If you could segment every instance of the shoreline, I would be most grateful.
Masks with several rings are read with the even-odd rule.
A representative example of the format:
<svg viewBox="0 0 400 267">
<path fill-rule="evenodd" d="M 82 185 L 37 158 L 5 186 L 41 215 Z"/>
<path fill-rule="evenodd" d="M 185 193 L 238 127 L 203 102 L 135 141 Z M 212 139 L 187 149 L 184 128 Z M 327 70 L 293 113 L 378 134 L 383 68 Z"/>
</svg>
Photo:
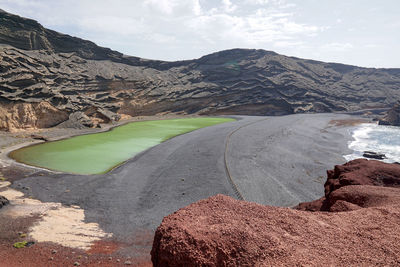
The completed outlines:
<svg viewBox="0 0 400 267">
<path fill-rule="evenodd" d="M 80 136 L 105 132 L 110 131 L 115 128 L 121 126 L 134 122 L 148 121 L 153 120 L 162 120 L 188 118 L 207 117 L 210 116 L 190 115 L 166 115 L 160 116 L 157 115 L 153 116 L 146 116 L 134 117 L 111 124 L 105 124 L 100 128 L 87 128 L 83 129 L 69 128 L 59 128 L 56 126 L 51 128 L 30 130 L 22 130 L 15 133 L 0 131 L 0 135 L 7 136 L 18 134 L 19 135 L 28 134 L 27 138 L 29 141 L 22 142 L 15 144 L 10 144 L 12 141 L 3 143 L 0 152 L 0 167 L 8 166 L 12 164 L 15 164 L 21 167 L 36 170 L 46 171 L 52 173 L 76 174 L 74 173 L 63 172 L 31 165 L 25 164 L 14 159 L 8 156 L 10 153 L 21 148 L 41 144 L 41 143 L 58 141 Z M 43 136 L 48 140 L 37 140 L 28 136 L 35 135 Z M 124 163 L 122 163 L 115 167 L 119 166 Z"/>
<path fill-rule="evenodd" d="M 71 137 L 54 139 L 43 142 L 36 141 L 30 143 L 26 146 L 22 144 L 8 148 L 5 154 L 12 160 L 21 164 L 47 170 L 54 173 L 58 173 L 82 175 L 89 175 L 104 174 L 123 164 L 135 155 L 170 139 L 189 132 L 202 128 L 222 123 L 234 121 L 236 119 L 226 117 L 194 116 L 182 118 L 164 118 L 161 120 L 147 120 L 126 122 L 110 127 L 104 128 L 104 131 L 98 131 L 94 133 L 84 133 L 80 135 L 75 135 Z M 99 155 L 99 153 L 102 149 L 105 153 L 108 149 L 108 154 Z M 56 158 L 58 163 L 54 164 L 52 158 Z M 97 160 L 103 162 L 103 164 L 97 164 Z M 63 150 L 69 156 L 65 157 Z M 71 150 L 70 145 L 76 148 Z M 142 129 L 148 129 L 144 133 Z M 64 145 L 68 143 L 67 147 Z M 86 147 L 88 143 L 90 146 Z M 81 147 L 85 148 L 83 151 Z"/>
<path fill-rule="evenodd" d="M 31 197 L 45 203 L 59 203 L 66 207 L 76 206 L 84 210 L 84 223 L 97 223 L 102 231 L 113 234 L 112 242 L 117 242 L 124 245 L 117 250 L 124 255 L 135 258 L 139 257 L 147 259 L 153 236 L 153 232 L 163 217 L 190 203 L 219 193 L 234 196 L 232 188 L 227 181 L 223 163 L 225 142 L 227 135 L 235 130 L 229 148 L 227 162 L 232 169 L 233 178 L 247 195 L 258 194 L 245 180 L 238 181 L 237 168 L 244 159 L 241 155 L 235 160 L 235 146 L 242 143 L 251 147 L 258 147 L 256 138 L 249 138 L 253 135 L 259 136 L 260 132 L 271 137 L 274 143 L 268 143 L 267 147 L 293 137 L 302 140 L 306 137 L 321 136 L 334 136 L 341 140 L 351 138 L 351 132 L 346 138 L 343 134 L 351 127 L 347 125 L 335 126 L 330 124 L 331 118 L 355 118 L 351 116 L 336 114 L 302 114 L 276 117 L 264 117 L 238 116 L 239 121 L 203 128 L 190 133 L 175 137 L 150 149 L 139 156 L 129 160 L 106 174 L 86 176 L 42 171 L 10 181 L 15 183 L 10 188 L 23 192 L 26 198 Z M 313 127 L 293 128 L 294 122 L 313 122 Z M 305 173 L 300 167 L 309 168 L 305 165 L 296 165 L 290 175 Z M 316 166 L 325 172 L 327 168 L 317 163 L 310 162 L 311 166 Z M 235 131 L 250 122 L 254 122 L 251 127 L 239 131 Z M 271 157 L 268 151 L 260 153 L 274 160 L 278 153 Z M 292 143 L 281 143 L 285 148 L 294 148 Z M 143 232 L 150 234 L 140 238 L 134 237 Z M 315 189 L 316 182 L 311 182 L 310 192 Z M 294 191 L 301 196 L 309 191 Z M 253 171 L 251 163 L 244 171 Z M 256 184 L 259 174 L 253 173 Z M 286 157 L 292 158 L 296 155 L 288 153 Z M 335 131 L 342 131 L 342 135 L 336 135 Z M 282 173 L 278 174 L 284 176 L 289 173 Z M 326 124 L 327 129 L 320 127 Z"/>
</svg>

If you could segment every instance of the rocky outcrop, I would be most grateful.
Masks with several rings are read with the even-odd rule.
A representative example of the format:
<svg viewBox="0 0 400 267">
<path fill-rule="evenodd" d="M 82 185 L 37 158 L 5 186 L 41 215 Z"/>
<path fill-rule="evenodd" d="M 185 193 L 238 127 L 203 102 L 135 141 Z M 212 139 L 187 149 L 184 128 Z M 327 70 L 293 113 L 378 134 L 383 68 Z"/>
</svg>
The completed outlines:
<svg viewBox="0 0 400 267">
<path fill-rule="evenodd" d="M 393 104 L 394 99 L 400 99 L 400 70 L 366 68 L 287 57 L 270 51 L 250 49 L 235 49 L 219 52 L 194 60 L 167 62 L 130 57 L 109 49 L 100 47 L 91 42 L 52 31 L 45 28 L 35 21 L 0 11 L 0 104 L 6 103 L 12 105 L 23 102 L 31 104 L 46 101 L 60 111 L 67 113 L 66 121 L 71 113 L 84 112 L 98 126 L 97 119 L 104 120 L 104 114 L 113 121 L 118 119 L 119 115 L 139 116 L 170 113 L 189 114 L 235 114 L 258 115 L 279 115 L 304 112 L 350 111 L 387 106 Z M 103 111 L 92 117 L 88 113 L 92 108 Z M 24 128 L 30 126 L 22 124 L 16 126 Z M 0 123 L 7 125 L 2 118 Z"/>
<path fill-rule="evenodd" d="M 0 130 L 13 131 L 19 129 L 29 129 L 46 128 L 54 126 L 64 121 L 68 118 L 68 113 L 65 111 L 59 110 L 46 101 L 44 101 L 37 103 L 26 103 L 22 102 L 10 103 L 5 103 L 0 101 Z"/>
<path fill-rule="evenodd" d="M 236 200 L 226 196 L 218 195 L 190 205 L 166 217 L 156 231 L 151 255 L 154 266 L 318 266 L 322 264 L 328 266 L 398 265 L 400 261 L 400 237 L 397 233 L 400 229 L 400 169 L 400 165 L 364 160 L 356 160 L 337 167 L 328 173 L 327 191 L 329 203 L 329 212 L 313 212 L 267 206 Z"/>
<path fill-rule="evenodd" d="M 364 151 L 363 153 L 363 157 L 368 158 L 376 159 L 381 160 L 385 159 L 387 158 L 385 154 L 375 152 L 371 151 Z"/>
<path fill-rule="evenodd" d="M 393 106 L 387 113 L 384 117 L 383 119 L 379 120 L 379 125 L 387 125 L 396 126 L 400 126 L 400 102 L 399 102 Z"/>
<path fill-rule="evenodd" d="M 385 187 L 391 187 L 400 188 L 400 166 L 397 164 L 390 164 L 374 160 L 358 159 L 349 162 L 343 165 L 338 165 L 332 170 L 327 171 L 328 178 L 324 186 L 325 188 L 325 196 L 318 200 L 305 203 L 300 203 L 296 208 L 301 210 L 316 211 L 332 211 L 332 206 L 335 204 L 338 197 L 343 191 L 337 190 L 342 187 L 350 185 L 365 185 Z M 339 198 L 342 197 L 341 201 L 345 201 L 345 198 L 350 196 L 346 195 L 346 197 L 340 196 Z M 355 204 L 351 199 L 348 202 Z M 380 191 L 384 189 L 376 189 Z M 337 207 L 333 208 L 337 210 Z"/>
<path fill-rule="evenodd" d="M 9 204 L 9 200 L 3 196 L 0 195 L 0 208 L 1 208 L 6 205 Z"/>
</svg>

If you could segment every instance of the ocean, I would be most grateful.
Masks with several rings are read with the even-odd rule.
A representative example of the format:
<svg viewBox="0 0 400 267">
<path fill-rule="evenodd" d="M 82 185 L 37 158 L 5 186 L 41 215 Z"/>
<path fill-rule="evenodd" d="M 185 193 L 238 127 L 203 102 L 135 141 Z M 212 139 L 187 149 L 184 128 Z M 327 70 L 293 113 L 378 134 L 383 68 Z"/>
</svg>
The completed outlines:
<svg viewBox="0 0 400 267">
<path fill-rule="evenodd" d="M 362 154 L 365 151 L 373 151 L 373 152 L 385 154 L 387 158 L 382 161 L 390 163 L 396 162 L 400 162 L 400 127 L 379 125 L 374 123 L 365 123 L 357 127 L 352 133 L 354 140 L 349 142 L 348 146 L 354 153 L 344 156 L 347 161 L 352 160 L 358 158 L 363 158 Z"/>
</svg>

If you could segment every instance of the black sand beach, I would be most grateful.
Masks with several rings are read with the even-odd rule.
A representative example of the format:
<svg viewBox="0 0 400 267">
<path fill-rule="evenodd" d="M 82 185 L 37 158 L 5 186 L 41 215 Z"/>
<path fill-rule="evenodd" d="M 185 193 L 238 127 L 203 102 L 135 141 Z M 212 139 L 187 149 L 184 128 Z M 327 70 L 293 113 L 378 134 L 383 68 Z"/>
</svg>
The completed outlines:
<svg viewBox="0 0 400 267">
<path fill-rule="evenodd" d="M 351 139 L 349 126 L 335 126 L 329 123 L 335 120 L 354 120 L 354 116 L 334 114 L 298 114 L 289 116 L 273 117 L 238 116 L 238 121 L 209 127 L 176 137 L 144 152 L 107 174 L 87 176 L 63 174 L 54 174 L 29 177 L 18 181 L 11 186 L 29 195 L 44 202 L 60 202 L 66 205 L 77 205 L 85 210 L 85 222 L 97 222 L 104 231 L 113 235 L 112 239 L 125 244 L 127 253 L 134 254 L 147 254 L 151 248 L 153 231 L 160 224 L 163 217 L 191 203 L 217 194 L 221 194 L 269 205 L 282 206 L 292 206 L 298 203 L 315 199 L 323 195 L 323 183 L 326 170 L 337 164 L 345 162 L 342 156 L 347 150 L 347 142 Z"/>
</svg>

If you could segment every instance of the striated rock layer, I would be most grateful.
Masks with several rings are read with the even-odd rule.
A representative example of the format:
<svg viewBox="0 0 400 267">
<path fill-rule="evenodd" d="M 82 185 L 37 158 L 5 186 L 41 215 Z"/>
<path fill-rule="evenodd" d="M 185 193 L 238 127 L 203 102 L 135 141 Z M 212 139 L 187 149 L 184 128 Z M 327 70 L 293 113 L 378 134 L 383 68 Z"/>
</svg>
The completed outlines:
<svg viewBox="0 0 400 267">
<path fill-rule="evenodd" d="M 27 103 L 31 104 L 45 101 L 62 113 L 66 113 L 65 120 L 72 120 L 63 126 L 76 126 L 75 117 L 86 122 L 83 124 L 95 127 L 98 123 L 97 116 L 90 115 L 85 111 L 95 109 L 110 113 L 113 120 L 119 120 L 121 114 L 132 116 L 172 113 L 189 114 L 222 114 L 277 115 L 305 112 L 351 111 L 372 108 L 387 107 L 400 97 L 400 69 L 383 69 L 367 68 L 288 57 L 270 51 L 251 49 L 234 49 L 215 53 L 193 60 L 170 62 L 143 59 L 125 55 L 107 48 L 100 47 L 91 42 L 59 33 L 45 28 L 36 21 L 24 18 L 1 11 L 0 16 L 0 106 Z M 27 123 L 19 123 L 11 116 L 1 116 L 0 121 L 0 130 L 8 130 L 12 127 L 21 128 L 32 127 L 32 122 L 28 115 L 23 120 Z M 54 120 L 52 124 L 38 122 L 35 127 L 47 127 L 57 125 L 60 120 Z M 70 117 L 74 112 L 84 112 L 90 121 L 78 114 Z"/>
<path fill-rule="evenodd" d="M 327 194 L 329 212 L 313 212 L 267 206 L 236 200 L 226 196 L 218 195 L 190 205 L 166 217 L 156 231 L 151 255 L 154 266 L 318 266 L 370 266 L 374 265 L 396 266 L 400 264 L 400 193 L 399 183 L 400 179 L 400 166 L 396 164 L 389 164 L 371 160 L 355 160 L 341 166 L 335 166 L 334 170 L 328 171 Z"/>
</svg>

